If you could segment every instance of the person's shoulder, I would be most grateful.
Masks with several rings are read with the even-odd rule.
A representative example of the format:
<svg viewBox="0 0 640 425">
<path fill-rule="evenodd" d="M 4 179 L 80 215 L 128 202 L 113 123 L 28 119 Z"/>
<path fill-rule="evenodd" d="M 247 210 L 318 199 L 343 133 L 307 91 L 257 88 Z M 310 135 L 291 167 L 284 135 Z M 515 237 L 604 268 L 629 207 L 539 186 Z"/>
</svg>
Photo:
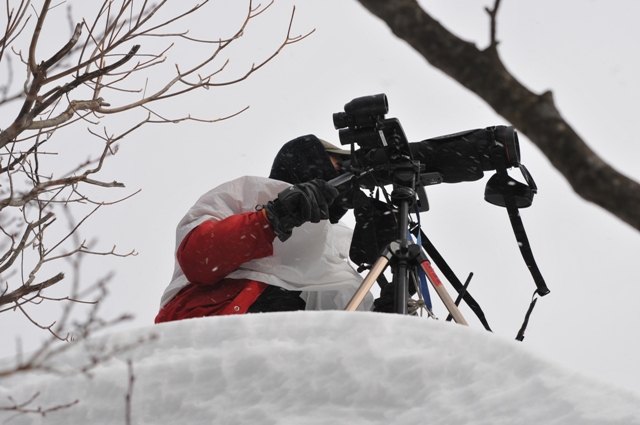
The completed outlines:
<svg viewBox="0 0 640 425">
<path fill-rule="evenodd" d="M 242 193 L 246 196 L 248 192 L 275 192 L 275 195 L 290 186 L 291 184 L 278 180 L 272 179 L 266 177 L 246 175 L 223 183 L 211 190 L 217 192 L 222 192 L 226 193 L 233 192 L 235 188 L 240 188 Z"/>
<path fill-rule="evenodd" d="M 258 190 L 264 187 L 276 186 L 285 188 L 289 186 L 289 184 L 264 177 L 258 176 L 244 175 L 219 184 L 208 191 L 201 196 L 206 197 L 218 193 L 233 193 L 238 188 L 242 189 L 245 188 L 250 189 L 252 188 Z"/>
<path fill-rule="evenodd" d="M 258 176 L 242 176 L 221 184 L 212 189 L 200 197 L 196 205 L 219 206 L 229 213 L 238 213 L 255 210 L 256 205 L 262 205 L 276 198 L 279 192 L 292 185 L 285 182 Z"/>
</svg>

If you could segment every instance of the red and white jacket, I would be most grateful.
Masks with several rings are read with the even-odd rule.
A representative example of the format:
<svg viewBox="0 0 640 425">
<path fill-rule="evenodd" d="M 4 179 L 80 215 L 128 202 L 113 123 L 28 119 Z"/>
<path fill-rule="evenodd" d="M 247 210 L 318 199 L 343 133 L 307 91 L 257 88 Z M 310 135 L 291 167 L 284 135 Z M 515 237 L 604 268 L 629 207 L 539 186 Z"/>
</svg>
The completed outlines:
<svg viewBox="0 0 640 425">
<path fill-rule="evenodd" d="M 343 309 L 361 282 L 361 276 L 346 262 L 352 231 L 342 224 L 333 225 L 328 222 L 307 223 L 293 231 L 293 236 L 284 243 L 277 239 L 262 211 L 256 211 L 256 207 L 276 198 L 278 193 L 291 185 L 280 181 L 259 177 L 245 176 L 218 186 L 201 197 L 180 222 L 176 231 L 176 264 L 173 278 L 163 295 L 156 323 L 194 317 L 229 314 L 243 314 L 269 284 L 301 292 L 309 310 Z M 369 310 L 374 298 L 369 295 L 361 306 L 362 310 Z"/>
</svg>

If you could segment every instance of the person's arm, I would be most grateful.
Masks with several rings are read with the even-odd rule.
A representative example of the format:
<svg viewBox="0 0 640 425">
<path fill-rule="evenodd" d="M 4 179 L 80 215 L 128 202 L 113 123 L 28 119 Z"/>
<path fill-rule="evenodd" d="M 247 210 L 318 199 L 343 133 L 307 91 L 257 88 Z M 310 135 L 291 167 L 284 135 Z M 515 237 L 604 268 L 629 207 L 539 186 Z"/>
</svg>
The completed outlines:
<svg viewBox="0 0 640 425">
<path fill-rule="evenodd" d="M 321 220 L 329 218 L 328 207 L 339 192 L 325 181 L 314 180 L 291 186 L 278 194 L 278 198 L 267 203 L 261 211 L 233 215 L 220 221 L 206 221 L 191 231 L 180 244 L 177 253 L 177 260 L 184 274 L 191 283 L 210 285 L 217 283 L 245 262 L 273 255 L 272 243 L 276 236 L 284 242 L 292 235 L 293 227 L 298 227 L 307 222 L 317 223 Z"/>
<path fill-rule="evenodd" d="M 273 242 L 275 235 L 263 211 L 258 211 L 239 214 L 228 217 L 220 221 L 206 221 L 195 228 L 182 240 L 177 252 L 177 260 L 184 274 L 191 283 L 210 285 L 216 283 L 243 264 L 251 260 L 266 257 L 273 254 Z"/>
</svg>

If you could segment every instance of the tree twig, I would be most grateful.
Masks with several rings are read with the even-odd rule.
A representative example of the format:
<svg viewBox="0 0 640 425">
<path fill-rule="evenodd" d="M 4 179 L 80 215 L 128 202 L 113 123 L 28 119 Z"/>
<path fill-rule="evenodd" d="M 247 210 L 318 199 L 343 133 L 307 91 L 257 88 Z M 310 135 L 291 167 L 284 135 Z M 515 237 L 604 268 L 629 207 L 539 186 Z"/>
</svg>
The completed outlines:
<svg viewBox="0 0 640 425">
<path fill-rule="evenodd" d="M 495 0 L 493 9 L 485 8 L 490 17 L 490 44 L 488 48 L 493 50 L 497 49 L 498 42 L 496 37 L 497 27 L 497 15 L 501 0 Z"/>
</svg>

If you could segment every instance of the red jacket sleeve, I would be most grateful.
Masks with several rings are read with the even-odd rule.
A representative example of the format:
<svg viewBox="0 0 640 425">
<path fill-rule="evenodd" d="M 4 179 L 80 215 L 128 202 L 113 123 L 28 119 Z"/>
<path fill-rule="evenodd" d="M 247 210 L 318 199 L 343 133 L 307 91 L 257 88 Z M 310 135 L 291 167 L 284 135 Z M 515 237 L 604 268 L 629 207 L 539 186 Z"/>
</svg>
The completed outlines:
<svg viewBox="0 0 640 425">
<path fill-rule="evenodd" d="M 217 283 L 241 265 L 251 260 L 266 257 L 273 254 L 273 242 L 275 235 L 266 217 L 262 211 L 234 215 L 219 221 L 207 221 L 201 224 L 190 232 L 181 243 L 177 252 L 177 260 L 184 274 L 191 283 L 209 285 Z"/>
</svg>

